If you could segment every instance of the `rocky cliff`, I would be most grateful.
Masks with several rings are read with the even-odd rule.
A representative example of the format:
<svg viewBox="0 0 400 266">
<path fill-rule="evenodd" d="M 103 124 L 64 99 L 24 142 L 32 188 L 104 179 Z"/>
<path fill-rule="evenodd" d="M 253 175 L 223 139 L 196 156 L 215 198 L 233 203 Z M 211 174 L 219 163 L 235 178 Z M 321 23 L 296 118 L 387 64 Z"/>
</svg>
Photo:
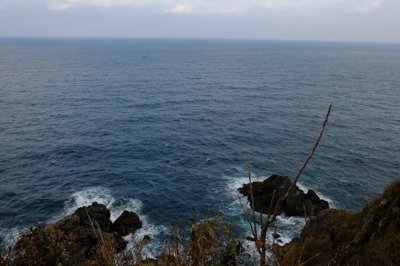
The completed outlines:
<svg viewBox="0 0 400 266">
<path fill-rule="evenodd" d="M 293 241 L 283 247 L 275 246 L 274 250 L 278 257 L 280 265 L 293 265 L 293 261 L 304 262 L 308 261 L 306 265 L 379 265 L 400 265 L 400 181 L 396 181 L 387 187 L 384 191 L 382 195 L 367 203 L 361 212 L 352 214 L 344 210 L 329 209 L 323 210 L 316 216 L 310 219 L 302 230 L 300 238 L 292 240 Z"/>
</svg>

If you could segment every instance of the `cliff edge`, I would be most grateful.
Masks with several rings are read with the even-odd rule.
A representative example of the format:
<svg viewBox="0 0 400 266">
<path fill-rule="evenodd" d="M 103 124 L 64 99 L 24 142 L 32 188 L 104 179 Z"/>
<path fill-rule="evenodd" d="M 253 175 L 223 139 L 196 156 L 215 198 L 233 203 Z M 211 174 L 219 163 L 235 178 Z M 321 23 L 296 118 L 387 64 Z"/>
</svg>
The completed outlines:
<svg viewBox="0 0 400 266">
<path fill-rule="evenodd" d="M 329 265 L 400 265 L 400 181 L 395 181 L 386 188 L 381 196 L 376 198 L 370 202 L 366 203 L 365 207 L 358 213 L 352 214 L 344 210 L 328 209 L 322 210 L 308 221 L 302 231 L 300 238 L 294 239 L 288 244 L 282 247 L 275 245 L 273 250 L 280 265 L 295 265 L 294 262 L 308 262 L 304 265 L 312 266 Z"/>
</svg>

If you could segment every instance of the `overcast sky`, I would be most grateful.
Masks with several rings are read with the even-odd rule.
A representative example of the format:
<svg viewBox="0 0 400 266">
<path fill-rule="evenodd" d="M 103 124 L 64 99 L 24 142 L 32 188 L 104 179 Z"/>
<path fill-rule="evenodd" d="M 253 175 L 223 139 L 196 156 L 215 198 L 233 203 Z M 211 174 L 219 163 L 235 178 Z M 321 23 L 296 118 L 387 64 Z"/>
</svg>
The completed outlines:
<svg viewBox="0 0 400 266">
<path fill-rule="evenodd" d="M 0 0 L 0 36 L 81 37 L 145 37 L 168 38 L 212 38 L 288 40 L 350 41 L 373 42 L 391 42 L 400 43 L 400 0 L 179 0 Z"/>
</svg>

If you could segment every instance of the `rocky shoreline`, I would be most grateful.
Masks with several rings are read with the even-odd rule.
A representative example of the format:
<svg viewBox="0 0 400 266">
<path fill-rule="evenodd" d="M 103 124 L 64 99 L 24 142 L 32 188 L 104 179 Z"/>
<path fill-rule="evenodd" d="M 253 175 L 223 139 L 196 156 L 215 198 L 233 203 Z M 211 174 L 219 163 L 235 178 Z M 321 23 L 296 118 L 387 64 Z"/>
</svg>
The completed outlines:
<svg viewBox="0 0 400 266">
<path fill-rule="evenodd" d="M 308 219 L 299 237 L 295 237 L 291 242 L 283 246 L 276 243 L 268 245 L 278 265 L 293 265 L 293 261 L 306 262 L 310 265 L 400 265 L 400 181 L 395 181 L 384 190 L 383 195 L 367 203 L 363 210 L 356 214 L 352 214 L 346 211 L 329 208 L 329 204 L 318 197 L 314 191 L 310 190 L 305 193 L 296 186 L 291 195 L 282 206 L 281 212 L 288 216 L 306 216 Z M 79 208 L 72 214 L 65 217 L 57 222 L 41 226 L 38 222 L 36 227 L 21 235 L 13 248 L 14 252 L 30 262 L 30 257 L 25 255 L 39 253 L 40 262 L 28 265 L 106 265 L 101 260 L 105 255 L 100 244 L 110 245 L 108 250 L 124 253 L 128 243 L 123 237 L 136 232 L 142 225 L 138 215 L 133 212 L 125 211 L 113 223 L 110 219 L 110 211 L 103 205 L 95 202 L 91 205 Z M 259 212 L 268 213 L 274 189 L 277 193 L 282 188 L 285 193 L 291 185 L 291 180 L 285 176 L 273 175 L 264 181 L 252 183 L 255 210 Z M 166 258 L 161 255 L 155 259 L 143 259 L 140 263 L 157 265 Z M 250 184 L 244 184 L 238 191 L 250 200 Z M 150 239 L 146 235 L 141 244 L 145 243 Z M 174 257 L 168 259 L 174 260 Z"/>
</svg>

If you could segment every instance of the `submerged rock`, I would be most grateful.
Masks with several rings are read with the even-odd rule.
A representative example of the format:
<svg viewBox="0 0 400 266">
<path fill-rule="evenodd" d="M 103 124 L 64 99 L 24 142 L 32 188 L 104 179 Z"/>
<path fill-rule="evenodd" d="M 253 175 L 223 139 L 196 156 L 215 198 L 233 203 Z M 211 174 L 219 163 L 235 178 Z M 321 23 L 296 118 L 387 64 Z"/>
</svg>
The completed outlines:
<svg viewBox="0 0 400 266">
<path fill-rule="evenodd" d="M 324 200 L 320 199 L 314 191 L 310 189 L 306 194 L 296 186 L 286 201 L 281 205 L 280 213 L 284 213 L 288 216 L 304 216 L 305 214 L 308 216 L 318 214 L 321 210 L 329 208 L 329 204 Z M 252 182 L 253 195 L 254 201 L 254 209 L 256 211 L 268 214 L 274 190 L 276 190 L 276 197 L 273 202 L 276 203 L 281 188 L 283 188 L 284 195 L 291 186 L 292 182 L 287 176 L 281 176 L 274 174 L 268 178 L 261 182 Z M 250 184 L 244 184 L 243 187 L 238 189 L 240 193 L 247 197 L 249 201 L 251 200 L 250 191 Z"/>
</svg>

